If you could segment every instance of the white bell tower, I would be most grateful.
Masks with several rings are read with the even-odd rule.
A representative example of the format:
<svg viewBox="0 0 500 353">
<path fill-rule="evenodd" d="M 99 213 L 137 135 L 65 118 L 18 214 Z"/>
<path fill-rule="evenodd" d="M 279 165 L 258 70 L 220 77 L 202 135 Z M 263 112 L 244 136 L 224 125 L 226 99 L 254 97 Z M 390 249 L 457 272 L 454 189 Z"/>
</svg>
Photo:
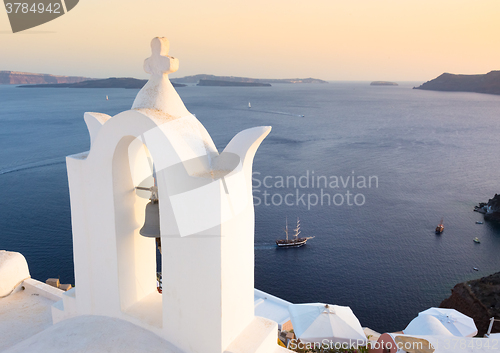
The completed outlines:
<svg viewBox="0 0 500 353">
<path fill-rule="evenodd" d="M 270 131 L 271 127 L 256 127 L 238 133 L 220 155 L 205 128 L 186 108 L 167 77 L 178 69 L 178 60 L 168 55 L 169 43 L 166 38 L 154 38 L 151 44 L 153 55 L 144 62 L 144 69 L 152 76 L 136 97 L 132 108 L 113 117 L 97 113 L 84 113 L 91 140 L 90 151 L 66 157 L 70 191 L 76 287 L 64 295 L 64 299 L 53 307 L 53 322 L 81 315 L 104 315 L 129 321 L 156 333 L 186 353 L 258 352 L 268 353 L 283 350 L 277 346 L 277 325 L 272 321 L 254 316 L 254 212 L 251 180 L 253 158 L 260 144 Z M 141 236 L 138 232 L 144 223 L 144 212 L 148 199 L 139 197 L 136 186 L 152 183 L 152 164 L 154 164 L 158 192 L 162 254 L 163 294 L 158 293 L 156 286 L 156 248 L 154 239 Z"/>
</svg>

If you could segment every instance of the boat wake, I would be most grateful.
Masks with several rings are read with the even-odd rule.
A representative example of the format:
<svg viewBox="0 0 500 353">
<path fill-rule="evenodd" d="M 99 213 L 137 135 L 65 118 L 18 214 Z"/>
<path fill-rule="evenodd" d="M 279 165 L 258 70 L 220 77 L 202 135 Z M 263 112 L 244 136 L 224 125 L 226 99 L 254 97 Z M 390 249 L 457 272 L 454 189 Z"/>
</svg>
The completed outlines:
<svg viewBox="0 0 500 353">
<path fill-rule="evenodd" d="M 268 243 L 264 244 L 255 244 L 254 246 L 254 250 L 274 250 L 276 249 L 276 245 L 273 243 Z"/>
<path fill-rule="evenodd" d="M 304 115 L 290 113 L 288 112 L 273 111 L 265 110 L 260 110 L 252 108 L 253 109 L 248 109 L 247 111 L 262 113 L 272 114 L 283 115 L 298 117 L 304 117 Z"/>
<path fill-rule="evenodd" d="M 8 174 L 26 170 L 33 169 L 65 163 L 65 157 L 56 157 L 58 158 L 49 159 L 42 161 L 34 162 L 16 166 L 8 168 L 0 169 L 0 175 Z"/>
</svg>

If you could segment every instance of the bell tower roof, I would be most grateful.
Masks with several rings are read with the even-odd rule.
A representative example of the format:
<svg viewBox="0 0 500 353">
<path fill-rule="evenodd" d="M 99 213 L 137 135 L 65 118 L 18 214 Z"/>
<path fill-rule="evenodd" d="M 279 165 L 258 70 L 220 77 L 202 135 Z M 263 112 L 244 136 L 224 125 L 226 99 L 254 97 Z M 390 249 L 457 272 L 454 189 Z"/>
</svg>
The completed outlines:
<svg viewBox="0 0 500 353">
<path fill-rule="evenodd" d="M 132 109 L 145 109 L 160 110 L 162 113 L 167 114 L 173 118 L 181 118 L 190 114 L 169 80 L 168 74 L 178 71 L 179 65 L 179 60 L 169 55 L 168 54 L 170 46 L 168 39 L 164 37 L 155 37 L 151 42 L 151 48 L 152 52 L 151 56 L 144 61 L 144 71 L 150 74 L 150 79 L 138 94 L 133 104 Z"/>
</svg>

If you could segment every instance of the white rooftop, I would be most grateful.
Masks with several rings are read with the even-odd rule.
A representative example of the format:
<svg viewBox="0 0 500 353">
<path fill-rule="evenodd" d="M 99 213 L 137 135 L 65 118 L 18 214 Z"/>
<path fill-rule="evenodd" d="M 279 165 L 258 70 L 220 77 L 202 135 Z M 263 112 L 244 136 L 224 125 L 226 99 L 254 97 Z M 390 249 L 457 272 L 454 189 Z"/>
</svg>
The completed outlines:
<svg viewBox="0 0 500 353">
<path fill-rule="evenodd" d="M 177 353 L 182 352 L 167 341 L 152 332 L 124 320 L 101 316 L 81 316 L 65 320 L 54 325 L 51 312 L 53 305 L 60 300 L 64 292 L 39 281 L 29 278 L 21 283 L 13 293 L 0 299 L 0 352 L 7 353 L 36 351 L 41 353 L 46 352 L 118 352 L 122 353 L 133 352 L 152 352 Z M 287 307 L 290 303 L 267 293 L 255 289 L 255 315 L 275 321 L 280 324 L 289 320 Z M 288 351 L 276 346 L 275 353 Z M 193 333 L 193 339 L 196 339 L 196 333 Z"/>
<path fill-rule="evenodd" d="M 85 352 L 114 352 L 118 353 L 139 352 L 181 353 L 164 339 L 145 329 L 123 320 L 101 316 L 78 316 L 50 326 L 43 331 L 7 349 L 2 353 L 29 352 L 47 353 L 60 352 L 70 353 Z M 12 330 L 17 333 L 20 330 Z"/>
<path fill-rule="evenodd" d="M 259 290 L 255 288 L 254 293 L 255 316 L 263 317 L 274 321 L 278 323 L 279 327 L 285 323 L 290 320 L 290 314 L 288 310 L 288 306 L 292 304 L 292 303 L 282 299 Z"/>
<path fill-rule="evenodd" d="M 19 352 L 23 351 L 36 343 L 36 352 L 55 352 L 59 346 L 65 352 L 97 351 L 122 352 L 130 352 L 145 351 L 152 352 L 161 351 L 166 353 L 171 352 L 177 352 L 173 346 L 153 333 L 131 323 L 122 320 L 98 316 L 88 316 L 74 318 L 52 325 L 51 306 L 59 300 L 63 292 L 44 283 L 32 279 L 28 279 L 23 282 L 24 290 L 20 290 L 0 300 L 0 352 Z M 262 291 L 255 289 L 255 315 L 272 320 L 281 325 L 289 320 L 288 307 L 291 303 Z M 105 346 L 113 342 L 115 348 L 108 350 Z M 98 350 L 96 344 L 101 345 Z M 109 340 L 105 337 L 114 337 Z"/>
<path fill-rule="evenodd" d="M 52 326 L 51 306 L 56 302 L 36 293 L 33 289 L 27 288 L 26 290 L 20 291 L 0 299 L 0 352 L 2 352 L 7 348 Z"/>
</svg>

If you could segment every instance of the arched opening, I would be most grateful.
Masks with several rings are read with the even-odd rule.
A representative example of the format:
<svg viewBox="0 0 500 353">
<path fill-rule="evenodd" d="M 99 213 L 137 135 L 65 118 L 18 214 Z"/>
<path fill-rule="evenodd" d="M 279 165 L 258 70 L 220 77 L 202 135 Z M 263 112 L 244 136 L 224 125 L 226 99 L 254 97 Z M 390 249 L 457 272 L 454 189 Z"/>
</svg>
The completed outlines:
<svg viewBox="0 0 500 353">
<path fill-rule="evenodd" d="M 153 186 L 152 169 L 152 158 L 147 148 L 141 140 L 132 136 L 126 136 L 121 139 L 117 146 L 113 157 L 112 166 L 115 219 L 118 271 L 118 281 L 121 312 L 125 314 L 139 319 L 153 326 L 162 327 L 162 295 L 157 292 L 157 248 L 155 239 L 141 236 L 139 232 L 145 221 L 145 208 L 150 199 L 147 191 L 137 192 L 136 186 Z"/>
</svg>

